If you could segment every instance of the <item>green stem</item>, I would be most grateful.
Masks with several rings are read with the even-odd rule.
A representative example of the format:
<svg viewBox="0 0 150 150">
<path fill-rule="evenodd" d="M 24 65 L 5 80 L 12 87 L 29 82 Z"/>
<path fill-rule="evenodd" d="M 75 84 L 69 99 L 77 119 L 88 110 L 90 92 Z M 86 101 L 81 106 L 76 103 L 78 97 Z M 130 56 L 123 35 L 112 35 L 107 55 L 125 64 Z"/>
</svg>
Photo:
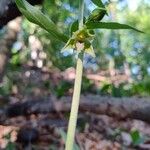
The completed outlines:
<svg viewBox="0 0 150 150">
<path fill-rule="evenodd" d="M 67 136 L 66 145 L 66 149 L 64 150 L 72 150 L 73 148 L 74 139 L 75 135 L 76 126 L 78 114 L 78 110 L 80 98 L 81 84 L 82 79 L 83 63 L 82 59 L 83 55 L 84 54 L 81 54 L 82 56 L 78 58 L 77 62 L 76 71 L 76 75 L 74 89 L 73 97 L 72 102 L 71 111 L 70 116 L 68 129 Z"/>
<path fill-rule="evenodd" d="M 84 0 L 79 0 L 79 30 L 82 28 L 84 23 L 83 24 L 84 16 Z"/>
<path fill-rule="evenodd" d="M 66 146 L 65 150 L 73 150 L 73 147 L 75 135 L 76 125 L 77 123 L 78 111 L 80 99 L 81 85 L 82 80 L 83 64 L 83 52 L 80 52 L 78 56 L 76 70 L 76 76 L 74 86 L 74 90 L 73 94 L 71 110 L 68 129 L 67 135 Z M 84 0 L 78 0 L 80 1 L 79 16 L 79 29 L 82 29 L 83 25 L 83 21 L 84 5 Z"/>
</svg>

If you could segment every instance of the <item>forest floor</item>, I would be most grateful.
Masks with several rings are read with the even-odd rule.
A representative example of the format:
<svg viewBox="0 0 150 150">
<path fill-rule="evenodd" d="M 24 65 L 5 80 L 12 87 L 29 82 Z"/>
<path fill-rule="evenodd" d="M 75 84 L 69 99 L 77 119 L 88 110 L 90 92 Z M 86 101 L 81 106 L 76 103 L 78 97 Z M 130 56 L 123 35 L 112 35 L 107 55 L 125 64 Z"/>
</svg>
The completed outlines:
<svg viewBox="0 0 150 150">
<path fill-rule="evenodd" d="M 150 150 L 150 125 L 147 123 L 139 120 L 131 119 L 119 119 L 114 116 L 110 117 L 110 116 L 86 112 L 80 112 L 78 119 L 76 137 L 76 150 L 142 150 Z M 0 149 L 15 150 L 32 150 L 30 149 L 39 150 L 64 150 L 65 138 L 65 134 L 67 130 L 69 112 L 62 113 L 58 111 L 54 113 L 33 114 L 20 116 L 11 117 L 7 119 L 0 123 Z M 74 79 L 75 73 L 73 69 L 60 72 L 56 70 L 51 72 L 35 70 L 35 68 L 29 70 L 24 68 L 22 73 L 18 73 L 16 79 L 16 74 L 12 75 L 12 80 L 16 80 L 16 85 L 13 86 L 12 91 L 9 97 L 9 102 L 4 104 L 1 100 L 0 106 L 4 106 L 10 104 L 18 102 L 25 100 L 33 100 L 34 97 L 43 99 L 47 95 L 54 95 L 58 97 L 63 95 L 60 94 L 72 96 L 72 89 L 68 84 L 64 84 L 60 81 L 68 79 L 72 86 L 72 80 Z M 87 77 L 91 80 L 94 80 L 94 84 L 97 85 L 104 80 L 108 80 L 106 75 L 102 73 L 101 74 L 93 75 L 89 73 Z M 110 82 L 113 82 L 118 85 L 118 81 L 125 81 L 127 83 L 128 77 L 120 75 L 110 78 Z M 85 84 L 86 90 L 92 89 L 91 84 L 86 87 L 87 84 Z M 68 86 L 67 91 L 63 91 L 65 86 Z M 51 89 L 50 93 L 47 89 Z M 121 79 L 119 80 L 117 78 L 117 77 Z M 85 95 L 88 97 L 88 94 Z M 16 113 L 16 110 L 13 112 Z M 50 81 L 50 83 L 46 81 Z"/>
<path fill-rule="evenodd" d="M 78 119 L 78 128 L 76 134 L 76 143 L 81 150 L 150 150 L 150 126 L 149 124 L 139 120 L 129 119 L 124 119 L 120 120 L 114 117 L 110 117 L 106 115 L 98 115 L 86 112 L 88 113 L 80 113 Z M 27 149 L 31 150 L 31 147 L 36 150 L 64 150 L 65 137 L 64 138 L 67 127 L 68 113 L 54 112 L 56 113 L 42 114 L 33 114 L 25 116 L 12 117 L 7 119 L 4 124 L 0 126 L 0 145 L 1 149 L 7 146 L 8 150 L 9 150 L 8 146 L 9 147 L 16 146 L 18 147 L 14 149 L 22 150 Z"/>
</svg>

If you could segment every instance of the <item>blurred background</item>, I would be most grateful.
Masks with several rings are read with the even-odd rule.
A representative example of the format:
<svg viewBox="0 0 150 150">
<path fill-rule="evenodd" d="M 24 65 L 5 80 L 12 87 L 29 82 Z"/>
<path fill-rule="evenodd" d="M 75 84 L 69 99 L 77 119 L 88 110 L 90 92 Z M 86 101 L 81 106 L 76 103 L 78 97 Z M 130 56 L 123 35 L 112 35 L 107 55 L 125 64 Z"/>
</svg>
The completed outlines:
<svg viewBox="0 0 150 150">
<path fill-rule="evenodd" d="M 149 13 L 150 3 L 148 0 L 136 0 L 132 1 L 128 0 L 116 0 L 112 1 L 107 1 L 106 4 L 108 9 L 109 15 L 104 18 L 103 21 L 114 21 L 131 25 L 145 32 L 146 34 L 139 33 L 129 30 L 97 30 L 95 40 L 93 41 L 96 58 L 92 58 L 87 55 L 85 56 L 84 67 L 85 67 L 82 90 L 83 93 L 91 93 L 107 95 L 111 95 L 117 97 L 138 95 L 139 96 L 149 96 L 150 92 L 150 43 L 149 45 L 150 37 L 150 11 Z M 65 45 L 50 37 L 48 33 L 28 21 L 23 16 L 21 23 L 21 27 L 16 40 L 13 44 L 12 48 L 10 48 L 9 57 L 7 61 L 7 65 L 5 67 L 5 72 L 2 76 L 3 80 L 0 85 L 0 95 L 9 95 L 14 94 L 23 97 L 27 94 L 35 95 L 41 93 L 46 95 L 54 92 L 55 96 L 62 96 L 66 94 L 72 93 L 72 86 L 75 72 L 74 70 L 75 64 L 74 55 L 67 53 L 60 53 L 61 48 Z M 73 21 L 77 19 L 78 13 L 78 2 L 56 0 L 48 1 L 50 0 L 45 0 L 42 6 L 39 6 L 43 12 L 48 14 L 51 19 L 58 25 L 61 31 L 69 35 L 69 27 Z M 86 2 L 86 15 L 96 7 L 88 0 Z M 0 37 L 2 40 L 7 28 L 0 29 Z M 48 79 L 52 77 L 57 78 L 64 78 L 64 80 L 55 79 L 58 81 L 53 83 L 53 79 Z M 57 73 L 57 75 L 48 76 L 48 71 L 53 74 Z"/>
<path fill-rule="evenodd" d="M 140 33 L 130 30 L 96 30 L 96 36 L 93 42 L 94 50 L 96 54 L 96 58 L 92 58 L 91 56 L 87 55 L 84 56 L 84 70 L 82 86 L 82 95 L 86 96 L 91 95 L 119 97 L 150 97 L 150 0 L 104 0 L 105 3 L 108 10 L 109 15 L 104 17 L 103 22 L 118 22 L 127 24 L 137 28 L 145 32 L 145 34 Z M 56 40 L 38 26 L 31 23 L 23 16 L 0 29 L 0 100 L 1 98 L 0 104 L 1 108 L 7 104 L 9 99 L 10 104 L 27 100 L 40 99 L 44 100 L 50 96 L 52 96 L 59 100 L 65 96 L 71 96 L 73 92 L 73 86 L 74 82 L 76 61 L 74 56 L 70 53 L 62 53 L 60 52 L 64 44 Z M 43 4 L 36 6 L 40 9 L 52 19 L 62 32 L 69 35 L 70 26 L 78 17 L 78 1 L 68 0 L 44 0 Z M 86 6 L 85 15 L 88 16 L 92 10 L 97 7 L 89 0 L 86 0 Z M 10 27 L 15 26 L 15 32 L 16 36 L 13 36 Z M 133 136 L 139 137 L 139 133 L 134 131 Z M 120 130 L 115 130 L 114 134 L 120 133 Z M 105 117 L 101 119 L 107 121 Z M 36 117 L 31 116 L 32 119 Z M 90 149 L 94 150 L 98 149 Z"/>
</svg>

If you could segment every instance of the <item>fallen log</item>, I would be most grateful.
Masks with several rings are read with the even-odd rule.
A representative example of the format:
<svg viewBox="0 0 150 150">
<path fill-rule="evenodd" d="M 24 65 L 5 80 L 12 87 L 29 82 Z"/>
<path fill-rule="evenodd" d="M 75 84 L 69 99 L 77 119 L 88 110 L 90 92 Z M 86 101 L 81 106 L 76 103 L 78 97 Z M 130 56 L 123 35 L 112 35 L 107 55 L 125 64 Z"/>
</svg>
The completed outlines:
<svg viewBox="0 0 150 150">
<path fill-rule="evenodd" d="M 103 114 L 120 119 L 125 119 L 129 118 L 141 120 L 150 123 L 150 98 L 118 98 L 106 97 L 102 97 L 98 95 L 96 96 L 92 95 L 89 95 L 85 96 L 81 96 L 81 101 L 79 110 L 81 114 L 86 112 L 98 114 Z M 71 97 L 64 97 L 59 100 L 54 100 L 53 101 L 51 97 L 46 100 L 31 100 L 26 102 L 18 103 L 7 106 L 2 110 L 1 108 L 0 113 L 0 124 L 3 124 L 6 119 L 12 117 L 21 116 L 19 115 L 25 116 L 33 114 L 40 114 L 40 113 L 44 114 L 58 112 L 68 112 L 70 111 L 71 101 Z"/>
</svg>

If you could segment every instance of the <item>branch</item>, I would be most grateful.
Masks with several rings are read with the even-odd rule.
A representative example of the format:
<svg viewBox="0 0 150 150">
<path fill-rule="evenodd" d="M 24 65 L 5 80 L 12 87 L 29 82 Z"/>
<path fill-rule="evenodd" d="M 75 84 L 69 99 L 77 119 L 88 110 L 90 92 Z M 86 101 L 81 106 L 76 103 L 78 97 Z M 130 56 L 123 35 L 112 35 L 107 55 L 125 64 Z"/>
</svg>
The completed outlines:
<svg viewBox="0 0 150 150">
<path fill-rule="evenodd" d="M 15 0 L 0 0 L 0 28 L 2 28 L 4 26 L 10 21 L 21 15 L 21 14 L 16 5 L 14 1 Z M 43 1 L 44 0 L 26 0 L 33 5 L 41 4 Z"/>
</svg>

